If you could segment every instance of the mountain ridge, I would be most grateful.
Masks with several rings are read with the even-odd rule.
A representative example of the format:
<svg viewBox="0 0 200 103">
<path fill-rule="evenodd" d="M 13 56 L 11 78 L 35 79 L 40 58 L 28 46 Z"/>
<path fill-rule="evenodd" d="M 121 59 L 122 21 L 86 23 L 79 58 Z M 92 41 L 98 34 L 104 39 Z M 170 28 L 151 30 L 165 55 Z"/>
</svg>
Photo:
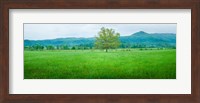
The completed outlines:
<svg viewBox="0 0 200 103">
<path fill-rule="evenodd" d="M 140 32 L 136 32 L 128 36 L 120 36 L 120 40 L 122 45 L 137 45 L 147 45 L 148 47 L 153 45 L 154 46 L 159 47 L 163 45 L 172 46 L 176 46 L 176 34 L 174 33 L 149 33 L 142 31 L 138 31 Z M 90 37 L 86 38 L 82 37 L 78 38 L 74 37 L 68 37 L 66 38 L 57 38 L 53 39 L 37 40 L 27 40 L 29 39 L 24 40 L 24 46 L 32 46 L 38 44 L 45 46 L 50 45 L 56 46 L 59 45 L 78 46 L 79 45 L 89 45 L 93 46 L 95 39 L 95 37 Z"/>
</svg>

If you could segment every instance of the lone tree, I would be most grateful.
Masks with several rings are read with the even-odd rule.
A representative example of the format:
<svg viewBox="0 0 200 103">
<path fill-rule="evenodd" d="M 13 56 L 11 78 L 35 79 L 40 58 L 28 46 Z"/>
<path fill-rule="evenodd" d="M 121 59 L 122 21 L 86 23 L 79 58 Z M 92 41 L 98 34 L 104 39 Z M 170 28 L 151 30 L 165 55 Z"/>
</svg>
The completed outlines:
<svg viewBox="0 0 200 103">
<path fill-rule="evenodd" d="M 119 47 L 120 45 L 120 39 L 119 41 L 120 34 L 115 32 L 115 30 L 107 28 L 102 27 L 100 32 L 98 32 L 98 36 L 96 37 L 95 46 L 96 48 L 101 49 L 105 49 L 107 53 L 108 49 L 114 49 Z"/>
</svg>

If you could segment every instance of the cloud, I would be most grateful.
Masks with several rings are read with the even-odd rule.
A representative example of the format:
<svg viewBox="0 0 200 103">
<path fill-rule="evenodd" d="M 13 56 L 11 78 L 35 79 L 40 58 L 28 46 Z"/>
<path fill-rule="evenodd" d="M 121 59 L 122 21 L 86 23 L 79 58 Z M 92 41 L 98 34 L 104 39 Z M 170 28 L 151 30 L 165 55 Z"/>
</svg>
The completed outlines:
<svg viewBox="0 0 200 103">
<path fill-rule="evenodd" d="M 24 24 L 24 39 L 34 40 L 51 39 L 57 38 L 76 37 L 94 37 L 99 31 L 101 27 L 103 27 L 115 29 L 115 31 L 120 33 L 123 36 L 131 35 L 132 34 L 139 31 L 144 31 L 150 33 L 176 33 L 176 24 Z"/>
</svg>

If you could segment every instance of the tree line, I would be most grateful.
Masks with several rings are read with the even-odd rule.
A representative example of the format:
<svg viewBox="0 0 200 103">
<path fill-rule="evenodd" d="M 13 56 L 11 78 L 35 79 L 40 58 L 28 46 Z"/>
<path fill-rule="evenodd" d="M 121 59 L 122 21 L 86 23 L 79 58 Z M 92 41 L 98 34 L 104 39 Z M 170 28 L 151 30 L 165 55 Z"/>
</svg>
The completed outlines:
<svg viewBox="0 0 200 103">
<path fill-rule="evenodd" d="M 86 50 L 93 49 L 97 49 L 98 48 L 94 48 L 96 47 L 92 45 L 84 45 L 84 44 L 73 46 L 63 45 L 59 45 L 53 46 L 55 45 L 49 45 L 45 46 L 38 44 L 31 46 L 25 46 L 24 49 L 27 50 L 32 50 L 30 51 L 37 50 Z M 176 47 L 174 46 L 167 45 L 163 46 L 159 46 L 153 45 L 150 46 L 145 44 L 131 44 L 121 43 L 119 47 L 117 48 L 126 49 L 137 48 L 141 48 L 141 50 L 143 50 L 142 48 L 145 48 L 143 49 L 147 48 L 169 48 L 176 49 Z"/>
<path fill-rule="evenodd" d="M 92 47 L 91 46 L 87 46 L 81 45 L 69 47 L 68 45 L 56 45 L 58 46 L 49 45 L 45 46 L 38 44 L 31 46 L 26 46 L 25 45 L 24 50 L 85 50 L 92 49 Z"/>
</svg>

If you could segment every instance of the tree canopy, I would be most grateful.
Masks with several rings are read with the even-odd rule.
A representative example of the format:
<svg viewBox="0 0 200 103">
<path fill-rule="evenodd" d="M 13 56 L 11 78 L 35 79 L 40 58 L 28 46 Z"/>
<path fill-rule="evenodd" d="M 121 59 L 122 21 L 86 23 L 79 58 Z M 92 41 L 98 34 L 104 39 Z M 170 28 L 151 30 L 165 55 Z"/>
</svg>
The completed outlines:
<svg viewBox="0 0 200 103">
<path fill-rule="evenodd" d="M 120 37 L 120 33 L 116 33 L 114 29 L 111 29 L 102 27 L 100 31 L 99 30 L 98 35 L 98 36 L 94 38 L 96 38 L 95 43 L 95 47 L 99 49 L 105 49 L 107 53 L 108 49 L 114 49 L 119 47 L 120 46 L 120 42 L 119 37 Z"/>
</svg>

